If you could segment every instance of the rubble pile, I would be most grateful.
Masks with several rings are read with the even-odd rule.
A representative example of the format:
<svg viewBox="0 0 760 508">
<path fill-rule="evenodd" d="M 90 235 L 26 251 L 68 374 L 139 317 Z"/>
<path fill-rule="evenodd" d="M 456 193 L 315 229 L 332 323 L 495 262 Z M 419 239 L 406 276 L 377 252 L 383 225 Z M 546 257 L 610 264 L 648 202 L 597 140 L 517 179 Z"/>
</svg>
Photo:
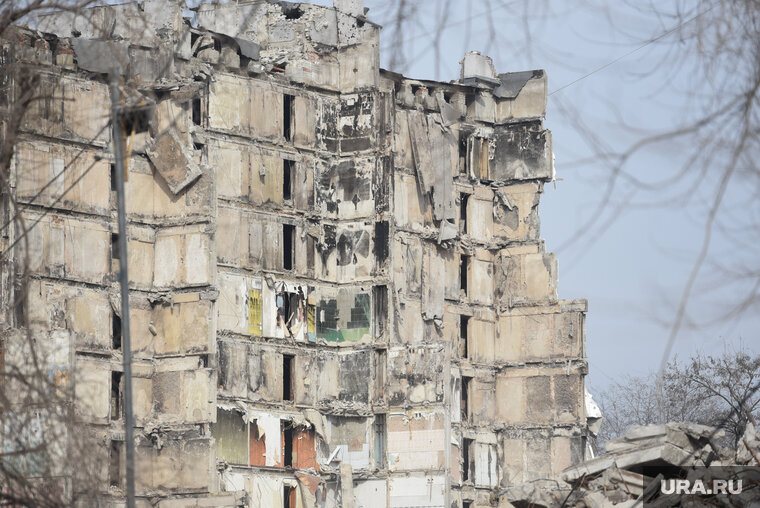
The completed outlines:
<svg viewBox="0 0 760 508">
<path fill-rule="evenodd" d="M 752 466 L 760 466 L 760 438 L 750 422 L 735 451 L 722 446 L 718 442 L 724 435 L 723 431 L 712 427 L 691 423 L 666 423 L 668 424 L 631 427 L 622 437 L 605 442 L 605 454 L 566 469 L 562 475 L 565 485 L 550 484 L 548 480 L 522 484 L 503 490 L 499 507 L 551 507 L 600 508 L 708 506 L 755 506 L 760 497 L 760 469 Z"/>
</svg>

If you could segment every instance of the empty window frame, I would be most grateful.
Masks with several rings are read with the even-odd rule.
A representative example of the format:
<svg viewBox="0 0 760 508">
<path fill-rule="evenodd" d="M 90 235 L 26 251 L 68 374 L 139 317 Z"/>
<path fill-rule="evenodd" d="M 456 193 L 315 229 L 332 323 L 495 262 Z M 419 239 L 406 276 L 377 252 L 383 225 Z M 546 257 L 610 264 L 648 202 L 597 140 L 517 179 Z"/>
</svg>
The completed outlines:
<svg viewBox="0 0 760 508">
<path fill-rule="evenodd" d="M 462 482 L 469 482 L 472 478 L 472 463 L 471 459 L 473 443 L 473 439 L 463 438 L 462 451 Z"/>
<path fill-rule="evenodd" d="M 192 108 L 192 121 L 194 125 L 200 126 L 202 123 L 202 111 L 201 98 L 197 97 L 192 100 L 191 106 Z"/>
<path fill-rule="evenodd" d="M 284 354 L 283 357 L 282 391 L 282 399 L 285 401 L 294 401 L 293 383 L 295 361 L 293 355 Z"/>
<path fill-rule="evenodd" d="M 283 270 L 289 271 L 293 269 L 294 260 L 295 238 L 295 225 L 283 224 L 283 244 L 282 242 L 283 250 Z"/>
<path fill-rule="evenodd" d="M 281 420 L 282 451 L 283 467 L 293 467 L 293 427 L 292 422 Z"/>
<path fill-rule="evenodd" d="M 379 221 L 374 223 L 373 248 L 375 256 L 375 261 L 377 265 L 381 265 L 388 258 L 389 250 L 389 225 L 388 221 Z"/>
<path fill-rule="evenodd" d="M 112 191 L 116 191 L 117 189 L 116 178 L 116 167 L 115 163 L 111 163 L 110 166 L 110 190 Z"/>
<path fill-rule="evenodd" d="M 112 311 L 112 350 L 120 350 L 122 343 L 122 327 L 121 318 L 116 313 Z"/>
<path fill-rule="evenodd" d="M 375 463 L 375 467 L 379 469 L 385 469 L 386 445 L 386 414 L 376 414 L 373 424 L 374 447 L 373 448 L 373 459 Z"/>
<path fill-rule="evenodd" d="M 283 167 L 283 176 L 282 180 L 283 184 L 282 193 L 283 197 L 283 201 L 291 201 L 293 198 L 293 185 L 295 173 L 295 161 L 287 159 L 282 159 Z"/>
<path fill-rule="evenodd" d="M 121 487 L 121 451 L 123 447 L 123 442 L 119 441 L 110 441 L 109 460 L 109 467 L 108 471 L 109 481 L 109 485 L 115 487 Z"/>
<path fill-rule="evenodd" d="M 468 145 L 468 133 L 460 130 L 459 141 L 458 145 L 459 165 L 459 172 L 463 174 L 469 174 Z"/>
<path fill-rule="evenodd" d="M 460 233 L 467 233 L 467 207 L 469 198 L 469 194 L 465 193 L 460 193 L 460 218 L 459 227 Z"/>
<path fill-rule="evenodd" d="M 119 238 L 120 238 L 118 233 L 111 233 L 111 272 L 114 276 L 118 276 L 120 271 L 120 259 Z"/>
<path fill-rule="evenodd" d="M 122 408 L 122 395 L 123 391 L 122 384 L 123 375 L 122 372 L 112 371 L 111 376 L 111 395 L 110 418 L 112 420 L 118 420 L 121 418 Z"/>
<path fill-rule="evenodd" d="M 374 314 L 373 318 L 374 336 L 377 339 L 382 338 L 385 332 L 388 315 L 388 293 L 387 286 L 383 285 L 373 286 L 373 310 Z"/>
<path fill-rule="evenodd" d="M 13 310 L 13 315 L 15 322 L 16 327 L 22 328 L 26 326 L 26 293 L 17 288 L 15 292 L 15 302 Z"/>
<path fill-rule="evenodd" d="M 460 316 L 459 337 L 460 341 L 459 345 L 460 357 L 464 359 L 469 358 L 468 341 L 468 329 L 470 317 L 471 316 L 461 315 Z"/>
<path fill-rule="evenodd" d="M 491 140 L 487 138 L 477 137 L 470 137 L 469 144 L 468 163 L 472 166 L 468 169 L 474 177 L 483 181 L 490 181 L 490 157 L 489 153 L 492 148 Z"/>
<path fill-rule="evenodd" d="M 386 380 L 387 349 L 377 349 L 374 354 L 375 362 L 375 398 L 378 403 L 384 401 Z"/>
<path fill-rule="evenodd" d="M 136 107 L 133 109 L 125 111 L 122 115 L 122 123 L 124 135 L 129 135 L 132 133 L 139 133 L 149 131 L 152 114 L 152 107 L 143 106 L 141 107 Z"/>
<path fill-rule="evenodd" d="M 296 487 L 289 485 L 283 485 L 283 508 L 296 508 Z"/>
<path fill-rule="evenodd" d="M 468 294 L 468 272 L 470 260 L 470 256 L 462 254 L 460 256 L 459 275 L 460 285 L 460 289 L 466 297 Z"/>
<path fill-rule="evenodd" d="M 462 376 L 461 381 L 461 417 L 462 421 L 467 422 L 469 421 L 469 410 L 470 390 L 472 382 L 472 378 L 467 376 Z"/>
<path fill-rule="evenodd" d="M 284 291 L 276 294 L 277 320 L 277 327 L 282 329 L 285 336 L 293 336 L 293 326 L 303 322 L 306 317 L 306 299 L 301 286 L 296 292 L 290 292 Z"/>
<path fill-rule="evenodd" d="M 295 96 L 288 94 L 283 94 L 283 136 L 286 141 L 292 141 L 292 136 L 294 129 L 294 102 Z"/>
</svg>

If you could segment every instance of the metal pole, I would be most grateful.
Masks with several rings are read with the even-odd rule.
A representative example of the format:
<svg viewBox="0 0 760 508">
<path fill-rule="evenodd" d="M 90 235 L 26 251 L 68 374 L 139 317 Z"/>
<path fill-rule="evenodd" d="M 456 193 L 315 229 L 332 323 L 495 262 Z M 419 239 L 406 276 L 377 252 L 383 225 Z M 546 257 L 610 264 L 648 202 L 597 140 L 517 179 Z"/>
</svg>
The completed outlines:
<svg viewBox="0 0 760 508">
<path fill-rule="evenodd" d="M 134 425 L 132 395 L 131 351 L 128 277 L 127 268 L 128 263 L 127 252 L 127 229 L 124 196 L 124 169 L 123 138 L 121 125 L 120 96 L 119 84 L 120 78 L 118 71 L 110 74 L 111 118 L 114 148 L 116 189 L 117 195 L 119 243 L 119 274 L 121 290 L 121 311 L 123 368 L 125 423 L 126 477 L 127 508 L 134 508 L 135 504 L 134 469 Z"/>
</svg>

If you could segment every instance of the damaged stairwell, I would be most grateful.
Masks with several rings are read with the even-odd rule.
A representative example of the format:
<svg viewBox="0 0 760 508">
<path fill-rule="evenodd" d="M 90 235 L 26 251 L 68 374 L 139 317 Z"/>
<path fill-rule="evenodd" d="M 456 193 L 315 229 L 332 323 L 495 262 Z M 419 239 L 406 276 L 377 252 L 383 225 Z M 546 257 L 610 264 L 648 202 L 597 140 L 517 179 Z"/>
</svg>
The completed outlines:
<svg viewBox="0 0 760 508">
<path fill-rule="evenodd" d="M 62 98 L 29 112 L 15 153 L 16 193 L 20 203 L 37 193 L 63 166 L 68 179 L 92 160 L 94 167 L 39 224 L 31 242 L 33 279 L 26 322 L 42 335 L 65 329 L 70 339 L 82 420 L 95 429 L 106 470 L 101 481 L 104 502 L 115 504 L 123 497 L 119 319 L 115 275 L 121 262 L 130 263 L 139 500 L 159 506 L 344 507 L 496 507 L 501 488 L 557 474 L 584 459 L 586 447 L 584 300 L 557 300 L 557 264 L 539 237 L 538 203 L 544 184 L 553 178 L 551 133 L 543 127 L 547 80 L 543 71 L 497 74 L 488 56 L 466 53 L 459 79 L 448 83 L 414 80 L 379 68 L 380 27 L 368 20 L 360 0 L 336 0 L 334 7 L 269 1 L 204 4 L 195 9 L 194 25 L 171 0 L 148 0 L 91 9 L 90 22 L 64 12 L 41 15 L 35 30 L 17 29 L 25 43 L 3 42 L 18 57 L 36 62 Z M 128 170 L 126 199 L 129 223 L 128 260 L 116 259 L 111 248 L 116 230 L 108 129 L 104 129 L 108 98 L 104 74 L 117 61 L 126 78 Z M 55 200 L 62 188 L 53 186 L 24 213 L 32 218 Z"/>
</svg>

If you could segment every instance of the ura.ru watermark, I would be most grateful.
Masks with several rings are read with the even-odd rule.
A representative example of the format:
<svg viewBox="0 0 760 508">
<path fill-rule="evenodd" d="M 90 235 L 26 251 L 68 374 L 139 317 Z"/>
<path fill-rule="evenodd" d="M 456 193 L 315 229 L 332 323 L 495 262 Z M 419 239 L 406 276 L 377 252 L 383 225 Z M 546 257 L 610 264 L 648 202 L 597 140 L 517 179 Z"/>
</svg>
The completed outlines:
<svg viewBox="0 0 760 508">
<path fill-rule="evenodd" d="M 702 495 L 733 494 L 741 494 L 743 483 L 742 479 L 716 479 L 709 481 L 704 481 L 700 479 L 689 480 L 687 479 L 664 479 L 660 481 L 660 490 L 662 494 L 698 494 Z"/>
</svg>

